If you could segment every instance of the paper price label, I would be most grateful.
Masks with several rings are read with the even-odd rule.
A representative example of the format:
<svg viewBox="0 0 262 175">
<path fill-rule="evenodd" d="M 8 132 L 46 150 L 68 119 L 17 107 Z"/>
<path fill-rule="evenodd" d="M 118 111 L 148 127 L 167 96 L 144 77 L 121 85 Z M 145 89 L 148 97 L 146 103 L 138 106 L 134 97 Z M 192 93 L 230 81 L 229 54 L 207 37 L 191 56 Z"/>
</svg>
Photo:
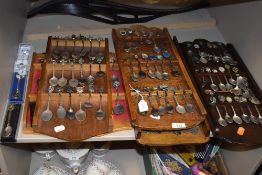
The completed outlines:
<svg viewBox="0 0 262 175">
<path fill-rule="evenodd" d="M 56 133 L 59 132 L 64 131 L 65 130 L 65 126 L 64 125 L 60 125 L 55 127 L 54 126 L 54 130 Z"/>
<path fill-rule="evenodd" d="M 160 116 L 159 115 L 157 116 L 150 115 L 151 118 L 158 120 L 160 119 Z"/>
<path fill-rule="evenodd" d="M 186 127 L 185 123 L 172 123 L 172 128 L 178 129 L 179 128 L 186 128 Z"/>
<path fill-rule="evenodd" d="M 139 112 L 145 112 L 149 110 L 148 107 L 147 102 L 144 100 L 140 100 L 138 104 Z"/>
</svg>

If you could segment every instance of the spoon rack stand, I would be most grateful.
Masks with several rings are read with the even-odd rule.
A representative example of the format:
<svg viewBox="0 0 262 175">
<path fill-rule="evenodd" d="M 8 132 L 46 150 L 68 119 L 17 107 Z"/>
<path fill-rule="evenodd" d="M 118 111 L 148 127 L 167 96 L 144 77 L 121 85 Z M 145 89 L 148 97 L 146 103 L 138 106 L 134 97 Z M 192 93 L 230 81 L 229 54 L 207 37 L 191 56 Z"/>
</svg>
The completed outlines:
<svg viewBox="0 0 262 175">
<path fill-rule="evenodd" d="M 199 58 L 199 54 L 196 48 L 194 48 L 194 44 L 199 45 L 202 52 L 210 53 L 214 53 L 217 55 L 228 53 L 232 57 L 234 61 L 237 61 L 237 64 L 233 66 L 230 66 L 230 71 L 233 77 L 236 81 L 236 73 L 231 69 L 234 67 L 238 69 L 238 75 L 247 78 L 248 86 L 254 94 L 256 98 L 260 101 L 262 101 L 262 93 L 243 61 L 238 54 L 233 45 L 229 44 L 225 44 L 217 42 L 210 42 L 204 39 L 197 39 L 192 42 L 187 41 L 187 42 L 180 43 L 181 53 L 184 63 L 187 69 L 191 76 L 206 109 L 208 113 L 208 120 L 212 131 L 214 136 L 223 140 L 225 144 L 234 145 L 237 147 L 239 146 L 248 148 L 260 146 L 262 145 L 262 138 L 253 133 L 262 133 L 262 125 L 253 123 L 250 120 L 250 123 L 246 123 L 242 120 L 242 124 L 232 123 L 227 123 L 227 126 L 224 127 L 218 124 L 219 116 L 214 105 L 210 105 L 210 95 L 205 94 L 204 90 L 211 89 L 210 86 L 211 82 L 208 73 L 203 69 L 201 70 L 202 67 L 209 67 L 212 71 L 212 69 L 216 69 L 220 66 L 224 67 L 225 63 L 212 61 L 208 61 L 206 64 L 202 63 L 195 63 L 193 60 L 193 55 Z M 233 116 L 233 112 L 230 106 L 233 105 L 237 116 L 241 117 L 242 113 L 240 106 L 242 106 L 244 113 L 250 116 L 250 113 L 247 107 L 248 104 L 251 108 L 252 113 L 257 119 L 258 115 L 254 106 L 250 101 L 239 103 L 234 100 L 234 94 L 230 92 L 226 91 L 227 92 L 218 92 L 213 95 L 217 100 L 216 104 L 218 107 L 223 118 L 225 118 L 226 111 L 223 106 L 224 104 L 231 118 Z M 210 73 L 213 78 L 214 83 L 218 85 L 220 80 L 216 77 L 219 76 L 222 82 L 226 85 L 226 81 L 224 75 L 229 79 L 230 75 L 226 68 L 224 73 L 218 71 L 218 73 Z M 230 97 L 233 99 L 232 104 L 226 101 L 222 102 L 217 99 L 218 95 L 222 95 L 226 97 Z M 212 48 L 208 50 L 207 47 L 207 43 L 214 44 L 219 48 L 212 51 Z M 243 135 L 239 135 L 237 132 L 240 126 L 245 129 Z M 202 79 L 204 76 L 207 82 L 207 83 L 203 89 L 202 85 Z M 262 112 L 262 104 L 257 105 L 258 109 Z M 174 36 L 174 43 L 177 44 L 176 38 Z M 237 86 L 232 85 L 234 89 Z"/>
<path fill-rule="evenodd" d="M 114 44 L 117 58 L 124 84 L 126 97 L 129 107 L 131 125 L 136 129 L 136 138 L 139 143 L 147 145 L 167 145 L 191 143 L 200 143 L 207 142 L 209 137 L 208 127 L 205 120 L 206 116 L 206 112 L 197 94 L 195 89 L 178 53 L 177 49 L 174 45 L 166 28 L 162 30 L 157 28 L 148 28 L 140 25 L 136 25 L 129 28 L 113 29 L 112 34 Z M 159 118 L 161 119 L 154 119 L 150 117 L 150 111 L 152 110 L 148 98 L 148 92 L 144 91 L 144 88 L 149 87 L 157 87 L 161 85 L 168 85 L 170 88 L 175 86 L 176 90 L 175 93 L 179 104 L 184 105 L 185 101 L 182 94 L 184 94 L 189 98 L 195 109 L 193 113 L 180 114 L 175 111 L 176 104 L 173 97 L 174 95 L 174 91 L 170 90 L 167 91 L 167 99 L 174 108 L 173 114 L 168 114 L 166 113 Z M 136 53 L 137 54 L 143 71 L 147 73 L 146 62 L 150 63 L 150 68 L 154 71 L 154 63 L 157 63 L 158 71 L 162 71 L 161 64 L 164 64 L 164 68 L 171 78 L 168 80 L 162 80 L 149 78 L 147 74 L 145 79 L 139 78 L 137 82 L 132 81 L 131 78 L 130 60 L 132 60 L 133 68 L 134 72 L 138 73 L 139 67 L 137 59 L 132 59 Z M 147 39 L 153 41 L 162 48 L 164 48 L 171 54 L 170 58 L 165 58 L 161 60 L 142 59 L 140 54 L 144 53 L 152 56 L 154 44 L 141 44 L 140 42 Z M 149 109 L 145 115 L 140 113 L 138 110 L 138 101 L 140 101 L 140 96 L 135 92 L 130 90 L 129 84 L 136 89 L 140 89 L 141 93 L 148 104 Z M 169 65 L 170 61 L 171 61 L 173 65 L 178 67 L 179 75 L 175 77 L 171 75 L 171 69 Z M 188 129 L 200 126 L 199 134 L 191 134 L 187 135 L 187 132 L 182 132 Z M 148 33 L 159 33 L 160 36 L 145 37 L 139 36 L 139 31 L 144 31 Z M 165 91 L 159 90 L 160 101 L 161 105 L 165 106 Z M 156 100 L 156 91 L 151 91 L 154 107 L 157 108 L 158 104 Z M 132 35 L 127 34 L 130 29 L 134 32 Z M 126 32 L 126 36 L 120 36 L 122 31 Z M 124 51 L 127 47 L 131 47 L 128 52 Z M 178 126 L 181 123 L 183 127 Z"/>
<path fill-rule="evenodd" d="M 111 110 L 112 97 L 110 77 L 111 73 L 110 69 L 109 60 L 108 39 L 102 40 L 99 48 L 97 40 L 92 43 L 93 49 L 93 54 L 96 55 L 98 51 L 102 49 L 102 52 L 104 56 L 104 60 L 101 64 L 101 70 L 105 72 L 105 77 L 97 77 L 95 73 L 99 71 L 99 65 L 94 62 L 92 65 L 92 75 L 96 78 L 94 85 L 95 92 L 92 93 L 91 100 L 93 108 L 84 108 L 84 102 L 88 101 L 89 95 L 87 82 L 84 86 L 84 90 L 81 96 L 82 108 L 86 113 L 86 119 L 81 122 L 75 119 L 71 120 L 66 117 L 64 118 L 58 118 L 56 112 L 59 105 L 59 94 L 54 90 L 50 95 L 50 109 L 53 115 L 50 121 L 43 121 L 41 118 L 41 113 L 47 108 L 49 79 L 52 77 L 52 63 L 49 63 L 53 49 L 56 48 L 57 40 L 49 36 L 47 47 L 47 59 L 42 68 L 41 80 L 39 84 L 39 89 L 37 93 L 36 105 L 32 124 L 34 132 L 36 132 L 69 141 L 80 141 L 95 136 L 107 133 L 112 131 Z M 102 120 L 96 120 L 96 112 L 99 108 L 100 97 L 99 88 L 103 86 L 102 101 L 102 109 L 106 114 Z M 72 106 L 75 112 L 79 111 L 80 98 L 74 87 L 74 92 L 71 94 Z M 63 107 L 67 110 L 69 109 L 69 93 L 65 92 L 68 86 L 68 82 L 61 94 Z M 67 80 L 71 79 L 71 63 L 65 63 L 64 68 L 64 76 Z M 88 53 L 82 58 L 84 59 L 83 70 L 84 79 L 86 80 L 89 73 L 89 64 L 86 63 Z M 62 68 L 61 63 L 55 63 L 55 76 L 60 79 L 61 76 Z M 80 64 L 76 63 L 74 65 L 74 75 L 77 80 L 80 78 Z M 67 50 L 70 54 L 73 50 L 73 39 L 67 39 Z M 75 43 L 75 51 L 83 49 L 82 41 L 77 39 Z M 58 126 L 64 124 L 65 130 L 58 132 L 54 132 L 54 127 Z M 63 52 L 65 42 L 64 39 L 59 39 L 58 46 Z M 89 41 L 85 40 L 85 49 L 90 51 Z"/>
</svg>

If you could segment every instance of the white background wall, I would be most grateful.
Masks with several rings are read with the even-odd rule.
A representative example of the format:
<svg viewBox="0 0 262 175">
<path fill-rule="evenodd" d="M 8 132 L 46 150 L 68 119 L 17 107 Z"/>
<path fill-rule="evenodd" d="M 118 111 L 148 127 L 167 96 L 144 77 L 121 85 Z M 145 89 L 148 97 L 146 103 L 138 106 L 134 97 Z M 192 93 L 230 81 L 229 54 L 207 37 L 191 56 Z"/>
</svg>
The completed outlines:
<svg viewBox="0 0 262 175">
<path fill-rule="evenodd" d="M 218 7 L 209 9 L 210 14 L 217 20 L 217 24 L 219 29 L 221 33 L 224 37 L 227 42 L 232 43 L 235 47 L 250 71 L 260 88 L 262 88 L 262 24 L 262 1 L 258 1 L 256 2 L 246 3 L 234 5 Z M 230 173 L 232 175 L 246 175 L 253 174 L 253 172 L 262 161 L 262 148 L 258 148 L 253 150 L 241 152 L 234 151 L 222 150 L 223 155 Z M 261 137 L 261 133 L 253 133 L 260 137 Z"/>
</svg>

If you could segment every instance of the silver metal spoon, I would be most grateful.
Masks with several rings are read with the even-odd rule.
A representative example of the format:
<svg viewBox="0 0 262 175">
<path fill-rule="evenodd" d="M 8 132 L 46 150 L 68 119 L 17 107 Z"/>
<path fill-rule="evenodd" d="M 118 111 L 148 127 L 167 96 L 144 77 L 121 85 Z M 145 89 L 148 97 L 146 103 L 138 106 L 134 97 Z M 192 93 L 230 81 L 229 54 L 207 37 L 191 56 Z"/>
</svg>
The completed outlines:
<svg viewBox="0 0 262 175">
<path fill-rule="evenodd" d="M 184 93 L 183 95 L 185 102 L 185 108 L 186 112 L 190 113 L 194 113 L 195 109 L 193 104 L 188 102 L 188 98 Z M 191 98 L 190 95 L 189 98 Z"/>
<path fill-rule="evenodd" d="M 66 111 L 62 104 L 62 97 L 61 93 L 63 92 L 63 88 L 59 87 L 57 90 L 59 93 L 59 105 L 57 111 L 57 117 L 60 118 L 64 118 L 66 115 Z"/>
<path fill-rule="evenodd" d="M 75 112 L 72 105 L 72 95 L 71 95 L 73 92 L 73 87 L 68 87 L 67 91 L 69 94 L 69 109 L 67 110 L 66 117 L 71 120 L 75 119 Z"/>
<path fill-rule="evenodd" d="M 233 112 L 233 121 L 238 124 L 242 124 L 242 120 L 236 113 L 233 105 L 231 105 L 231 108 Z"/>
<path fill-rule="evenodd" d="M 226 81 L 226 87 L 227 91 L 231 91 L 229 90 L 233 89 L 233 86 L 229 83 L 227 78 L 225 74 L 224 77 Z"/>
<path fill-rule="evenodd" d="M 76 51 L 75 47 L 76 49 L 76 39 L 77 39 L 76 35 L 73 34 L 72 36 L 73 42 L 73 50 L 71 54 L 71 56 L 74 60 L 78 60 L 80 56 L 80 52 L 78 51 Z"/>
<path fill-rule="evenodd" d="M 132 81 L 137 82 L 139 77 L 138 76 L 135 72 L 134 73 L 132 61 L 130 61 L 130 73 L 131 73 L 130 77 Z"/>
<path fill-rule="evenodd" d="M 141 63 L 138 59 L 138 64 L 139 70 L 138 74 L 139 78 L 143 78 L 142 79 L 146 78 L 146 74 L 142 69 Z"/>
<path fill-rule="evenodd" d="M 55 75 L 55 61 L 53 61 L 52 66 L 52 76 L 49 80 L 49 85 L 52 86 L 56 86 L 58 83 L 58 79 Z"/>
<path fill-rule="evenodd" d="M 159 70 L 157 66 L 157 62 L 156 61 L 154 62 L 155 72 L 156 78 L 162 80 L 163 79 L 162 75 Z"/>
<path fill-rule="evenodd" d="M 95 78 L 92 74 L 92 65 L 93 64 L 89 63 L 89 74 L 87 78 L 87 83 L 90 85 L 94 84 L 95 80 Z"/>
<path fill-rule="evenodd" d="M 164 63 L 163 60 L 161 65 L 163 78 L 165 80 L 169 80 L 170 78 L 169 74 L 170 73 L 166 72 Z"/>
<path fill-rule="evenodd" d="M 258 120 L 253 114 L 250 106 L 248 105 L 247 104 L 248 111 L 249 109 L 250 117 L 251 121 L 256 124 L 259 124 Z"/>
<path fill-rule="evenodd" d="M 223 107 L 225 111 L 225 117 L 224 115 L 225 120 L 229 123 L 233 123 L 233 119 L 232 118 L 229 114 L 225 105 L 223 105 Z"/>
<path fill-rule="evenodd" d="M 164 115 L 166 111 L 166 108 L 165 107 L 161 105 L 159 93 L 157 90 L 157 94 L 156 98 L 158 106 L 159 115 Z"/>
<path fill-rule="evenodd" d="M 154 79 L 156 76 L 154 72 L 150 69 L 150 66 L 147 60 L 146 67 L 147 65 L 148 76 L 152 79 Z"/>
<path fill-rule="evenodd" d="M 226 91 L 227 89 L 224 83 L 223 84 L 218 74 L 217 78 L 218 76 L 219 83 L 219 87 L 221 90 L 222 91 Z"/>
<path fill-rule="evenodd" d="M 229 81 L 232 85 L 236 85 L 236 80 L 233 79 L 232 76 L 230 69 L 230 66 L 226 64 L 224 67 L 228 70 L 230 76 Z"/>
<path fill-rule="evenodd" d="M 63 87 L 67 84 L 67 80 L 64 76 L 64 60 L 62 60 L 61 63 L 62 69 L 62 73 L 61 78 L 58 79 L 58 85 L 61 87 Z"/>
<path fill-rule="evenodd" d="M 7 124 L 3 131 L 3 132 L 2 136 L 5 137 L 9 137 L 12 133 L 13 129 L 10 124 L 12 113 L 12 112 L 15 108 L 16 107 L 12 104 L 9 104 L 8 107 L 8 111 Z"/>
<path fill-rule="evenodd" d="M 224 127 L 228 125 L 226 121 L 222 116 L 220 112 L 218 107 L 217 106 L 216 104 L 215 108 L 216 106 L 216 110 L 219 116 L 218 123 L 222 126 Z"/>
<path fill-rule="evenodd" d="M 173 105 L 170 104 L 168 100 L 167 90 L 166 92 L 165 90 L 165 109 L 168 114 L 173 114 L 174 113 L 174 109 Z"/>
<path fill-rule="evenodd" d="M 96 116 L 97 120 L 101 120 L 105 118 L 106 114 L 103 110 L 102 107 L 102 93 L 103 93 L 101 89 L 100 91 L 100 103 L 99 101 L 100 105 L 98 106 L 100 106 L 98 111 L 96 112 Z"/>
<path fill-rule="evenodd" d="M 244 122 L 246 123 L 250 123 L 250 119 L 251 120 L 249 116 L 246 114 L 245 113 L 243 108 L 240 104 L 239 107 L 242 113 L 241 117 Z"/>
<path fill-rule="evenodd" d="M 64 61 L 68 62 L 69 57 L 70 59 L 70 54 L 67 49 L 67 42 L 68 38 L 66 36 L 65 41 L 65 46 L 63 52 L 61 53 L 61 57 Z"/>
<path fill-rule="evenodd" d="M 238 85 L 239 81 L 238 77 L 237 76 L 236 87 L 230 90 L 230 92 L 237 96 L 241 95 L 242 94 L 242 90 L 240 89 Z"/>
<path fill-rule="evenodd" d="M 214 82 L 212 77 L 210 73 L 209 72 L 209 76 L 211 81 L 210 88 L 215 91 L 218 91 L 218 87 L 217 86 Z"/>
<path fill-rule="evenodd" d="M 84 60 L 82 57 L 79 59 L 80 69 L 80 77 L 78 81 L 81 86 L 84 86 L 86 82 L 85 78 L 84 80 L 83 70 L 83 66 Z"/>
<path fill-rule="evenodd" d="M 175 92 L 174 91 L 174 96 L 173 97 L 176 103 L 176 111 L 181 114 L 187 113 L 186 112 L 186 111 L 184 107 L 185 106 L 180 105 L 177 99 Z"/>
<path fill-rule="evenodd" d="M 91 101 L 92 93 L 93 93 L 95 89 L 94 90 L 94 85 L 89 85 L 88 92 L 89 90 L 89 95 L 88 99 L 84 104 L 85 107 L 88 108 L 92 108 L 93 107 L 93 103 Z"/>
<path fill-rule="evenodd" d="M 71 79 L 69 81 L 69 85 L 72 87 L 77 87 L 78 83 L 78 81 L 79 80 L 75 79 L 74 72 L 74 64 L 75 63 L 71 62 Z"/>
<path fill-rule="evenodd" d="M 152 108 L 151 111 L 151 115 L 156 118 L 159 117 L 159 113 L 158 108 L 157 110 L 154 106 L 153 100 L 150 92 L 148 98 L 151 108 Z"/>
<path fill-rule="evenodd" d="M 19 75 L 21 74 L 16 74 L 17 81 L 16 90 L 13 92 L 12 97 L 16 99 L 19 99 L 21 96 L 20 85 L 21 79 L 25 76 Z"/>
<path fill-rule="evenodd" d="M 86 118 L 86 113 L 83 109 L 82 111 L 82 97 L 81 99 L 83 91 L 83 87 L 77 87 L 77 92 L 79 95 L 79 109 L 75 114 L 75 118 L 80 122 L 84 121 Z"/>
<path fill-rule="evenodd" d="M 113 109 L 113 113 L 116 115 L 119 115 L 124 113 L 124 108 L 122 104 L 120 102 L 119 96 L 118 89 L 120 85 L 120 82 L 118 80 L 114 80 L 116 81 L 113 81 L 113 87 L 115 88 L 116 92 L 116 102 L 117 100 L 116 105 Z"/>
<path fill-rule="evenodd" d="M 260 112 L 256 104 L 255 107 L 255 108 L 258 114 L 258 118 L 257 119 L 260 124 L 262 124 L 262 117 Z"/>
<path fill-rule="evenodd" d="M 51 110 L 50 109 L 50 96 L 52 91 L 53 93 L 54 88 L 53 86 L 49 86 L 48 93 L 48 99 L 47 106 L 46 110 L 41 113 L 41 119 L 44 121 L 48 121 L 52 118 L 53 114 Z"/>
<path fill-rule="evenodd" d="M 52 58 L 55 60 L 48 60 L 50 61 L 59 60 L 60 56 L 60 52 L 58 48 L 59 38 L 60 37 L 55 37 L 56 41 L 56 45 L 54 49 L 52 51 Z"/>
</svg>

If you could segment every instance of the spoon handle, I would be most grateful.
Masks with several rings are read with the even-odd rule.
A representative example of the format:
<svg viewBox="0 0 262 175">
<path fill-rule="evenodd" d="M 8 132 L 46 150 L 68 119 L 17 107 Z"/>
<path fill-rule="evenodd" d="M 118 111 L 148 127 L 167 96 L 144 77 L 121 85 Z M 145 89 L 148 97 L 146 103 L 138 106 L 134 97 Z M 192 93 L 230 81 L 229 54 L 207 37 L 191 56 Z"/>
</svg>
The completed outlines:
<svg viewBox="0 0 262 175">
<path fill-rule="evenodd" d="M 100 92 L 100 106 L 99 110 L 102 110 L 102 92 Z"/>
</svg>

